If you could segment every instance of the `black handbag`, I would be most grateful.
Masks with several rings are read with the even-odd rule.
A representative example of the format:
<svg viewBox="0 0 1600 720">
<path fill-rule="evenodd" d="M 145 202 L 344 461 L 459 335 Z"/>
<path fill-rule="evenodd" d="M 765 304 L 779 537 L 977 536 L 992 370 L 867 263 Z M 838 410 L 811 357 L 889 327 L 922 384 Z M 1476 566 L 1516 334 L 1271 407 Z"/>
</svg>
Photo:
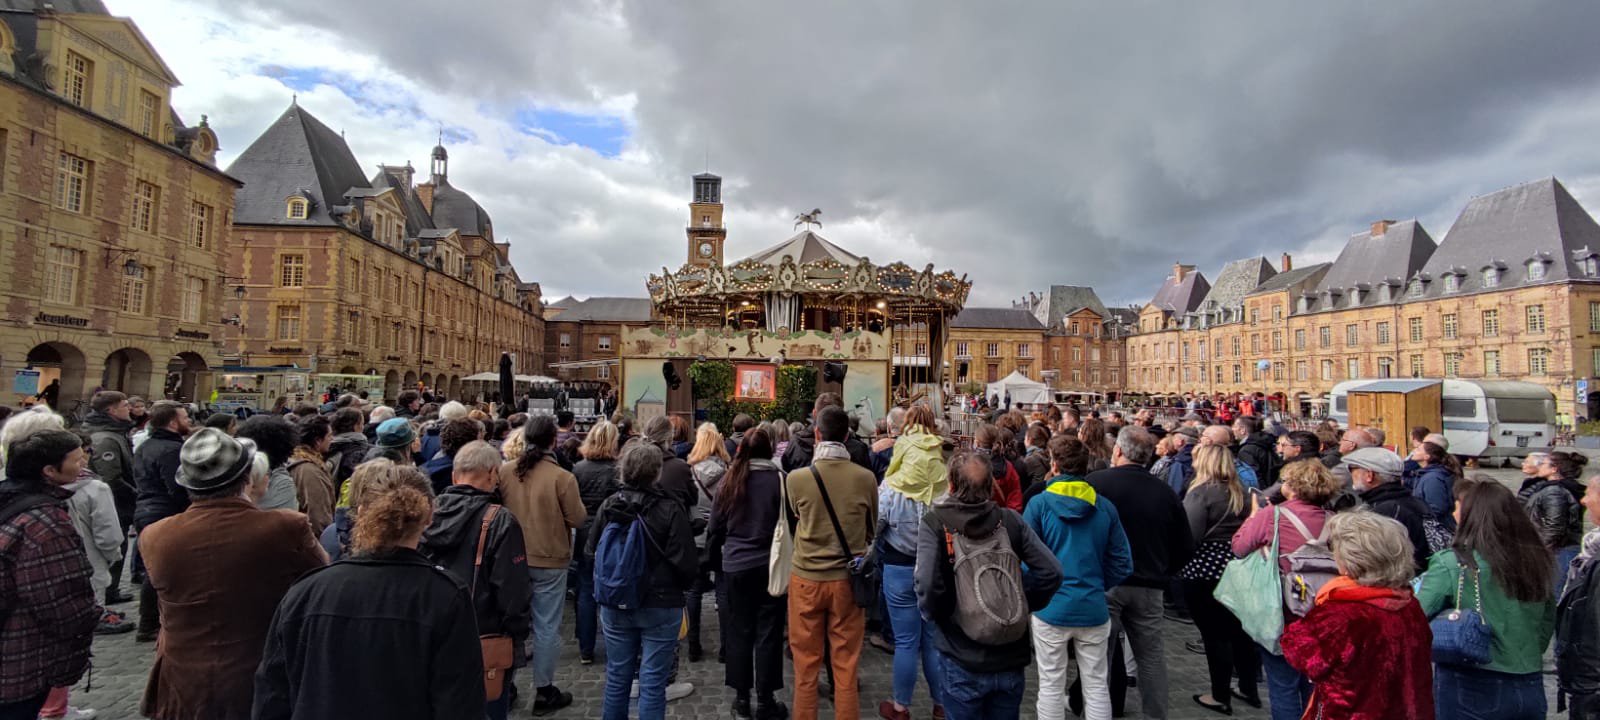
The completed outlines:
<svg viewBox="0 0 1600 720">
<path fill-rule="evenodd" d="M 850 586 L 855 604 L 859 608 L 871 608 L 876 606 L 881 584 L 880 569 L 875 557 L 874 543 L 868 542 L 863 555 L 853 555 L 819 471 L 814 464 L 809 467 L 818 486 L 820 495 L 835 531 L 848 563 Z"/>
</svg>

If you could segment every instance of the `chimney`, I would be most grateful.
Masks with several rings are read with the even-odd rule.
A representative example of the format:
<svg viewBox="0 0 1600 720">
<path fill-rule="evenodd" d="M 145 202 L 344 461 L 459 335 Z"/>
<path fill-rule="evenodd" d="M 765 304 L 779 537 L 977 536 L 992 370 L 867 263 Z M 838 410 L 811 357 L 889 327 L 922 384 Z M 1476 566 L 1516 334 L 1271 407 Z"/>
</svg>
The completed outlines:
<svg viewBox="0 0 1600 720">
<path fill-rule="evenodd" d="M 1371 228 L 1371 235 L 1375 237 L 1384 235 L 1387 229 L 1397 221 L 1391 220 L 1379 220 L 1372 223 Z"/>
<path fill-rule="evenodd" d="M 1179 263 L 1174 263 L 1173 277 L 1177 283 L 1181 283 L 1186 275 L 1187 268 L 1188 267 Z"/>
<path fill-rule="evenodd" d="M 1280 272 L 1287 272 L 1292 270 L 1292 256 L 1288 253 L 1284 253 L 1281 255 Z"/>
<path fill-rule="evenodd" d="M 419 200 L 427 211 L 431 214 L 433 203 L 433 195 L 435 187 L 432 182 L 417 184 L 415 190 Z"/>
</svg>

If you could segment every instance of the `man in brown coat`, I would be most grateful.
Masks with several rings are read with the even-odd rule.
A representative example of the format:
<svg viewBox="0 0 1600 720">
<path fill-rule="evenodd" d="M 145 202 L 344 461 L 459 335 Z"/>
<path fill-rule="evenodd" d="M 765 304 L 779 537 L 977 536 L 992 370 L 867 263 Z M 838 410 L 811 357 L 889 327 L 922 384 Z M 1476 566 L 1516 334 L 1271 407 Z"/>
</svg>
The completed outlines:
<svg viewBox="0 0 1600 720">
<path fill-rule="evenodd" d="M 192 500 L 188 510 L 147 527 L 140 537 L 140 551 L 161 606 L 162 628 L 140 711 L 154 720 L 247 720 L 251 713 L 255 670 L 260 661 L 267 631 L 278 602 L 300 575 L 327 562 L 305 515 L 288 510 L 266 511 L 254 504 L 266 491 L 269 466 L 250 441 L 236 440 L 218 429 L 206 428 L 191 436 L 182 446 L 180 481 Z"/>
</svg>

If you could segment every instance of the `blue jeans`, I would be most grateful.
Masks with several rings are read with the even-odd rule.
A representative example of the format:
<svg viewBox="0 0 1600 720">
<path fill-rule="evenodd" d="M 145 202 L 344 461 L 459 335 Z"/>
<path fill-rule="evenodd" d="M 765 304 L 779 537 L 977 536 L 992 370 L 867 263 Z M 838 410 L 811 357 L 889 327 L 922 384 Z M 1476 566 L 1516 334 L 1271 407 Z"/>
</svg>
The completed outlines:
<svg viewBox="0 0 1600 720">
<path fill-rule="evenodd" d="M 576 638 L 581 655 L 593 657 L 598 629 L 598 608 L 593 591 L 594 565 L 591 559 L 586 558 L 583 552 L 578 552 L 576 559 Z"/>
<path fill-rule="evenodd" d="M 1580 550 L 1579 546 L 1571 546 L 1558 549 L 1555 553 L 1554 566 L 1554 596 L 1559 600 L 1564 589 L 1572 560 L 1576 558 Z"/>
<path fill-rule="evenodd" d="M 934 704 L 940 704 L 938 675 L 939 659 L 938 652 L 933 643 L 931 627 L 926 627 L 920 613 L 914 587 L 914 566 L 884 564 L 882 576 L 882 593 L 888 607 L 888 619 L 894 628 L 893 701 L 909 708 L 914 693 L 919 655 L 922 667 Z"/>
<path fill-rule="evenodd" d="M 1544 691 L 1542 673 L 1512 674 L 1480 669 L 1471 669 L 1454 666 L 1435 665 L 1434 692 L 1436 704 L 1436 720 L 1539 720 L 1546 717 L 1548 705 Z"/>
<path fill-rule="evenodd" d="M 630 694 L 637 661 L 639 683 L 638 718 L 642 720 L 661 720 L 665 718 L 666 690 L 678 641 L 679 630 L 683 619 L 683 610 L 676 608 L 643 608 L 627 611 L 601 606 L 606 646 L 606 676 L 602 718 L 606 720 L 627 720 L 629 716 Z"/>
<path fill-rule="evenodd" d="M 1310 682 L 1282 657 L 1258 645 L 1267 686 L 1270 704 L 1270 715 L 1273 720 L 1299 720 L 1303 715 L 1306 707 L 1310 702 L 1312 691 Z"/>
<path fill-rule="evenodd" d="M 1023 670 L 994 673 L 974 673 L 968 671 L 952 658 L 941 655 L 939 665 L 943 681 L 940 692 L 947 717 L 963 720 L 1014 720 L 1019 717 L 1022 702 L 1026 689 L 1026 677 Z"/>
<path fill-rule="evenodd" d="M 534 689 L 553 685 L 556 663 L 559 655 L 561 642 L 559 636 L 568 570 L 564 568 L 552 569 L 528 568 L 532 589 L 531 608 L 532 660 L 530 667 Z"/>
</svg>

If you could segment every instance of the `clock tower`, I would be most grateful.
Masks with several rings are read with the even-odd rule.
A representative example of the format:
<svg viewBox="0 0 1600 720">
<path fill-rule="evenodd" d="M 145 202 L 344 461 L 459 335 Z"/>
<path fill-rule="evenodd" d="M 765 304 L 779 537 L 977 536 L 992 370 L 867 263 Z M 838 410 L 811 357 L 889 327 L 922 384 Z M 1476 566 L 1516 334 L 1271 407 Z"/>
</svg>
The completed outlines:
<svg viewBox="0 0 1600 720">
<path fill-rule="evenodd" d="M 726 233 L 723 223 L 723 205 L 721 201 L 721 177 L 707 173 L 693 176 L 693 199 L 689 205 L 690 213 L 689 224 L 686 230 L 688 245 L 688 263 L 695 266 L 706 267 L 723 264 Z"/>
</svg>

